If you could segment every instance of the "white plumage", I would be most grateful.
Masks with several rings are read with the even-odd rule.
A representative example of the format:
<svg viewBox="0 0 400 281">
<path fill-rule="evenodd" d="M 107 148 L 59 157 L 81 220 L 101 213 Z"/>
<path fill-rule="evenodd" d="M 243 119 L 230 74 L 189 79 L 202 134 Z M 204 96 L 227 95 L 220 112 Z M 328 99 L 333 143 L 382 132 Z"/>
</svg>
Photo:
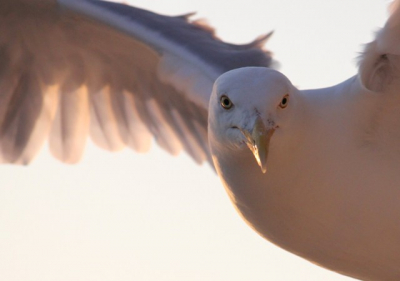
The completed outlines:
<svg viewBox="0 0 400 281">
<path fill-rule="evenodd" d="M 209 136 L 212 155 L 216 168 L 233 202 L 246 221 L 265 238 L 290 251 L 332 270 L 363 280 L 398 280 L 400 276 L 400 177 L 398 161 L 400 157 L 400 66 L 399 62 L 400 46 L 392 45 L 400 35 L 400 7 L 395 7 L 385 27 L 378 32 L 376 40 L 366 46 L 366 50 L 360 59 L 359 74 L 335 86 L 327 88 L 301 91 L 295 88 L 285 76 L 273 70 L 265 68 L 242 68 L 225 73 L 216 81 L 210 101 L 209 124 Z"/>
</svg>

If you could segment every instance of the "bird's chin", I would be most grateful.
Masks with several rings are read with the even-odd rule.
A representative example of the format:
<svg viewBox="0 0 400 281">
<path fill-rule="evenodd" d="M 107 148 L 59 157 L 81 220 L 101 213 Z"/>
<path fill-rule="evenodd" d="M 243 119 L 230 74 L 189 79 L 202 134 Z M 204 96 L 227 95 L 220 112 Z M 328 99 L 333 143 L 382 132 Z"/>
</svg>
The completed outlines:
<svg viewBox="0 0 400 281">
<path fill-rule="evenodd" d="M 228 134 L 230 139 L 234 141 L 232 142 L 231 142 L 235 150 L 243 150 L 248 149 L 247 146 L 245 137 L 243 135 L 240 130 L 236 127 L 231 127 L 230 129 L 229 127 Z"/>
<path fill-rule="evenodd" d="M 248 149 L 246 142 L 244 140 L 242 141 L 238 141 L 236 147 L 238 150 L 244 150 Z"/>
</svg>

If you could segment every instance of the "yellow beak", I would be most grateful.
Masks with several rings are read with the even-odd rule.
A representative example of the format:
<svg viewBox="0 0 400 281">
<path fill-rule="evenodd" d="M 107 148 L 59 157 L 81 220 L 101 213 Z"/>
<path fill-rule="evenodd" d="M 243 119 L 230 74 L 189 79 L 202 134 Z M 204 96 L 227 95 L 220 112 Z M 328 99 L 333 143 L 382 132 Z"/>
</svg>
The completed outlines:
<svg viewBox="0 0 400 281">
<path fill-rule="evenodd" d="M 246 130 L 241 129 L 241 131 L 247 140 L 247 145 L 254 155 L 256 159 L 259 166 L 260 166 L 263 173 L 266 173 L 267 169 L 266 165 L 269 147 L 270 140 L 275 130 L 274 128 L 268 129 L 267 130 L 261 118 L 258 116 L 252 129 L 251 133 Z"/>
</svg>

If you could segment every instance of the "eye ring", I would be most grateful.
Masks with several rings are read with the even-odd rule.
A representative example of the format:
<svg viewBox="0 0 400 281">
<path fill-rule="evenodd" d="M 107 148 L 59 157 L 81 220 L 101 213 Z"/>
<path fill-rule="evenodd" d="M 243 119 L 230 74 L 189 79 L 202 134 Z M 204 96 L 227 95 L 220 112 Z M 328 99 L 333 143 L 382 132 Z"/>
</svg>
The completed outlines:
<svg viewBox="0 0 400 281">
<path fill-rule="evenodd" d="M 222 95 L 220 99 L 220 104 L 224 109 L 228 110 L 232 108 L 233 107 L 233 103 L 231 101 L 226 95 Z"/>
<path fill-rule="evenodd" d="M 287 93 L 282 99 L 279 105 L 279 107 L 283 109 L 286 108 L 289 102 L 289 96 Z"/>
</svg>

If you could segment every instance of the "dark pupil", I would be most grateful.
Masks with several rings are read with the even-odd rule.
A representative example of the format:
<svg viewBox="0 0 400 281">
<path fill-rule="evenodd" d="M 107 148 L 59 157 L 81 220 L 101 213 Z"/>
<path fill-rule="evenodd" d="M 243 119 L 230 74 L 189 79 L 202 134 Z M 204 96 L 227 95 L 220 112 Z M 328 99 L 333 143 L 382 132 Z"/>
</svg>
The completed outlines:
<svg viewBox="0 0 400 281">
<path fill-rule="evenodd" d="M 283 98 L 282 101 L 282 105 L 285 105 L 287 102 L 287 98 Z"/>
<path fill-rule="evenodd" d="M 229 106 L 230 104 L 230 100 L 225 98 L 223 101 L 223 102 L 225 106 Z"/>
</svg>

